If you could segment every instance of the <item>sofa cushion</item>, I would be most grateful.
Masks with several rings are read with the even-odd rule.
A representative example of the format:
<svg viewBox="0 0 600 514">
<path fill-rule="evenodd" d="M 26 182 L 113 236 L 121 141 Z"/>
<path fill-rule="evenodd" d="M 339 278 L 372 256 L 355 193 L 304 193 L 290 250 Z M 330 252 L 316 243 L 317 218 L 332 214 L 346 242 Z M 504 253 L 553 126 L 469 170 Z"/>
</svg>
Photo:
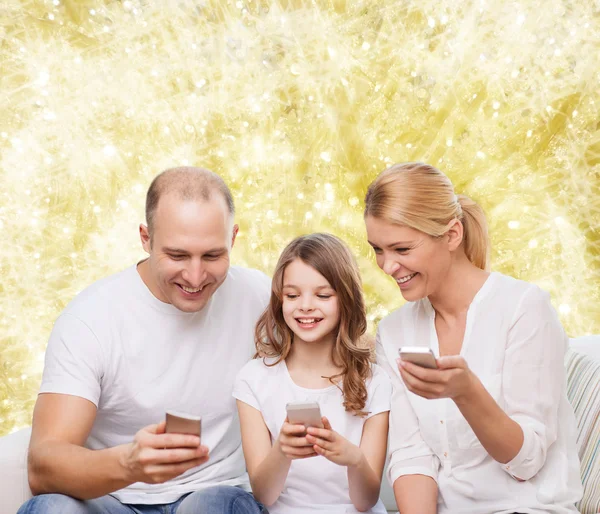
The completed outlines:
<svg viewBox="0 0 600 514">
<path fill-rule="evenodd" d="M 578 435 L 577 440 L 581 465 L 581 476 L 584 488 L 583 498 L 578 506 L 581 514 L 595 514 L 600 512 L 600 362 L 588 356 L 573 350 L 569 349 L 566 356 L 566 362 L 568 382 L 567 391 L 568 397 L 574 410 L 578 428 Z"/>
</svg>

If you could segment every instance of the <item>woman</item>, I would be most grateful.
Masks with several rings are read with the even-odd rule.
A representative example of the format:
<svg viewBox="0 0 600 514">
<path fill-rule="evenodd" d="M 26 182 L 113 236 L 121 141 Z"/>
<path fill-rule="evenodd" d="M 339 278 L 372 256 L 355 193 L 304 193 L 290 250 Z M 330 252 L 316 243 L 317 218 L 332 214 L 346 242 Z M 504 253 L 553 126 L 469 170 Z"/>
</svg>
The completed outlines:
<svg viewBox="0 0 600 514">
<path fill-rule="evenodd" d="M 401 513 L 564 513 L 577 512 L 574 505 L 581 497 L 574 417 L 566 396 L 566 382 L 563 361 L 568 341 L 547 293 L 528 283 L 488 270 L 488 242 L 486 221 L 482 210 L 469 198 L 455 195 L 450 179 L 434 167 L 420 163 L 397 164 L 383 172 L 369 187 L 366 197 L 365 219 L 368 239 L 375 252 L 379 268 L 395 279 L 407 304 L 384 318 L 378 327 L 377 344 L 378 359 L 393 381 L 388 474 Z M 430 347 L 437 359 L 437 369 L 428 369 L 398 359 L 398 348 L 404 346 Z"/>
</svg>

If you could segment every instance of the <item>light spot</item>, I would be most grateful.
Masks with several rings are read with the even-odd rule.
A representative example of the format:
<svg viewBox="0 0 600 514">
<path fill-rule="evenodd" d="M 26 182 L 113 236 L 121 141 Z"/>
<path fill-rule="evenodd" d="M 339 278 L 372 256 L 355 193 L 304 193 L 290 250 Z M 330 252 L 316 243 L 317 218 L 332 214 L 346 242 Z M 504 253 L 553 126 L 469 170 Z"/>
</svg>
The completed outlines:
<svg viewBox="0 0 600 514">
<path fill-rule="evenodd" d="M 110 157 L 115 156 L 117 152 L 115 147 L 111 145 L 107 145 L 103 148 L 103 152 L 105 156 Z"/>
<path fill-rule="evenodd" d="M 568 304 L 564 304 L 564 303 L 559 305 L 559 312 L 562 314 L 568 314 L 571 312 L 571 308 Z"/>
</svg>

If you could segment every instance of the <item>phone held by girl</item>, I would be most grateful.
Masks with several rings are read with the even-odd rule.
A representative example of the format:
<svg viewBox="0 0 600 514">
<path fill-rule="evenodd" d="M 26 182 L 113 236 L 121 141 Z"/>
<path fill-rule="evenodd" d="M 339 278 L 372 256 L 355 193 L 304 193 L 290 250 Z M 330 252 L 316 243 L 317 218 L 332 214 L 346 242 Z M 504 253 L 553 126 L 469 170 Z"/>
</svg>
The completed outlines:
<svg viewBox="0 0 600 514">
<path fill-rule="evenodd" d="M 359 271 L 353 256 L 345 244 L 332 235 L 319 233 L 298 237 L 284 249 L 274 272 L 270 303 L 257 323 L 255 340 L 257 351 L 255 358 L 241 370 L 236 380 L 233 395 L 237 400 L 241 427 L 243 449 L 253 493 L 257 500 L 267 506 L 271 514 L 297 514 L 315 511 L 331 513 L 366 512 L 383 514 L 387 511 L 379 498 L 382 473 L 385 462 L 391 390 L 391 385 L 385 372 L 370 361 L 371 353 L 363 338 L 367 325 Z"/>
</svg>

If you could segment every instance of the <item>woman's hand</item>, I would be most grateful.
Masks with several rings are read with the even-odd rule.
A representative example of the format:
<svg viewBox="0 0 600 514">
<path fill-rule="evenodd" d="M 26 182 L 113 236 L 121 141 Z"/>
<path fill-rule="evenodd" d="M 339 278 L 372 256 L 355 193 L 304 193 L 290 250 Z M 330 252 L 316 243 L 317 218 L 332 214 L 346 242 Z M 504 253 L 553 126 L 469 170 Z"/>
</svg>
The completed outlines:
<svg viewBox="0 0 600 514">
<path fill-rule="evenodd" d="M 317 456 L 317 454 L 313 448 L 312 443 L 308 442 L 305 436 L 306 432 L 306 428 L 302 425 L 296 425 L 290 424 L 287 418 L 286 418 L 283 424 L 277 441 L 280 450 L 288 459 L 293 460 Z"/>
<path fill-rule="evenodd" d="M 309 427 L 307 430 L 306 440 L 313 445 L 312 447 L 317 454 L 323 456 L 330 461 L 342 466 L 350 467 L 357 466 L 361 463 L 363 456 L 362 450 L 358 447 L 333 430 L 327 418 L 323 416 L 322 420 L 324 427 L 323 429 Z"/>
<path fill-rule="evenodd" d="M 458 404 L 467 400 L 471 393 L 477 380 L 476 376 L 472 373 L 463 357 L 458 356 L 445 356 L 437 359 L 438 369 L 428 369 L 400 359 L 397 360 L 399 371 L 408 390 L 422 397 L 429 399 L 450 398 Z"/>
</svg>

